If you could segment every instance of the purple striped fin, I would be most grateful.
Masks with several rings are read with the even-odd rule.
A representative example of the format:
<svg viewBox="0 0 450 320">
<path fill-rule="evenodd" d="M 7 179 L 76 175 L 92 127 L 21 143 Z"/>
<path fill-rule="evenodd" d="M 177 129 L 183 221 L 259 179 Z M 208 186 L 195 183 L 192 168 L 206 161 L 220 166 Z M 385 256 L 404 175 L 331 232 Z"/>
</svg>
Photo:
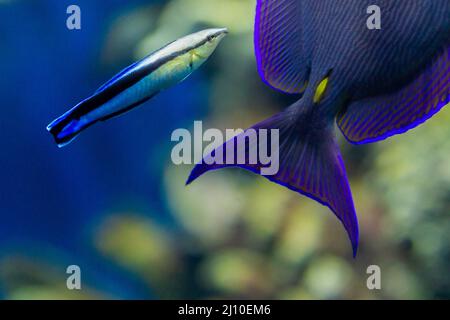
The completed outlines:
<svg viewBox="0 0 450 320">
<path fill-rule="evenodd" d="M 303 115 L 298 119 L 287 110 L 252 127 L 258 132 L 262 129 L 278 129 L 280 145 L 279 150 L 279 169 L 276 174 L 263 176 L 271 181 L 286 187 L 294 191 L 307 196 L 330 208 L 343 224 L 351 241 L 354 255 L 356 255 L 358 244 L 358 223 L 350 188 L 345 169 L 334 135 L 332 126 L 328 126 L 323 130 L 312 130 L 313 122 L 307 114 Z M 249 155 L 251 150 L 257 150 L 259 142 L 245 142 L 245 149 L 246 155 L 244 164 L 236 164 L 238 145 L 244 140 L 238 136 L 225 143 L 222 147 L 215 150 L 193 169 L 187 182 L 189 184 L 208 171 L 216 170 L 228 167 L 240 167 L 251 171 L 260 175 L 263 166 L 259 161 L 251 163 Z M 235 164 L 213 164 L 212 155 L 222 154 L 225 159 L 228 152 L 234 152 Z"/>
<path fill-rule="evenodd" d="M 401 90 L 393 94 L 359 101 L 350 104 L 345 112 L 337 117 L 338 126 L 349 141 L 356 144 L 361 144 L 379 141 L 394 135 L 403 133 L 421 124 L 430 118 L 450 103 L 450 47 L 442 51 L 428 68 L 412 82 Z"/>
<path fill-rule="evenodd" d="M 259 73 L 263 80 L 270 86 L 285 93 L 298 94 L 303 93 L 309 76 L 303 48 L 302 21 L 302 1 L 298 0 L 257 0 L 254 40 L 257 63 Z"/>
</svg>

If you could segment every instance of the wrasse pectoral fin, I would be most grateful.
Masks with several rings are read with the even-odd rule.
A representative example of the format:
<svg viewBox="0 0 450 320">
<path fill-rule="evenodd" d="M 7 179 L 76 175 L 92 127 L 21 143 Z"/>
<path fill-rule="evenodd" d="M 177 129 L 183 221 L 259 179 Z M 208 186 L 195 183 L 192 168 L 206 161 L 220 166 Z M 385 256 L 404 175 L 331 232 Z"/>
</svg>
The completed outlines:
<svg viewBox="0 0 450 320">
<path fill-rule="evenodd" d="M 192 58 L 203 59 L 205 59 L 208 58 L 200 54 L 194 50 L 191 52 Z"/>
</svg>

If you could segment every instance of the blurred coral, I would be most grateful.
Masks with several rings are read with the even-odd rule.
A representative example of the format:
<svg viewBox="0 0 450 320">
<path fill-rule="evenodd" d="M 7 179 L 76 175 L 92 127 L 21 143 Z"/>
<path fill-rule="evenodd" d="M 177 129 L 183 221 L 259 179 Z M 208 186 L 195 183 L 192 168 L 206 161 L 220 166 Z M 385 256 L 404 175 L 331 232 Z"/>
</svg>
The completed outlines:
<svg viewBox="0 0 450 320">
<path fill-rule="evenodd" d="M 99 32 L 97 36 L 81 33 L 72 41 L 96 47 L 73 66 L 44 57 L 51 49 L 39 51 L 45 71 L 56 63 L 47 88 L 37 87 L 43 99 L 20 97 L 11 92 L 2 92 L 9 105 L 16 105 L 14 113 L 1 117 L 5 128 L 19 134 L 5 133 L 2 142 L 10 146 L 9 159 L 1 160 L 3 188 L 2 211 L 11 219 L 3 222 L 2 236 L 6 247 L 16 239 L 37 241 L 44 238 L 73 260 L 83 255 L 84 268 L 90 270 L 101 259 L 100 270 L 111 268 L 104 276 L 116 292 L 108 292 L 107 285 L 98 285 L 101 271 L 90 277 L 86 289 L 79 293 L 65 289 L 64 259 L 47 259 L 38 245 L 27 251 L 6 250 L 0 262 L 0 292 L 7 299 L 166 298 L 377 299 L 450 298 L 450 189 L 450 109 L 446 109 L 419 128 L 383 142 L 362 147 L 352 146 L 341 140 L 361 225 L 361 245 L 357 258 L 353 260 L 346 235 L 338 221 L 327 209 L 304 197 L 239 169 L 211 173 L 187 188 L 184 184 L 191 168 L 170 163 L 170 132 L 178 126 L 191 126 L 194 120 L 204 120 L 204 126 L 220 128 L 244 128 L 276 112 L 290 100 L 262 84 L 257 73 L 253 53 L 253 30 L 254 0 L 173 0 L 169 1 L 131 1 L 131 6 L 115 5 L 113 10 L 102 7 L 110 18 L 104 30 L 93 22 L 85 22 Z M 231 34 L 203 70 L 170 94 L 164 95 L 146 110 L 93 131 L 64 153 L 58 153 L 43 134 L 26 145 L 31 130 L 44 131 L 44 119 L 34 120 L 42 112 L 49 118 L 56 113 L 57 106 L 76 100 L 74 95 L 88 90 L 88 83 L 97 84 L 109 71 L 145 55 L 167 41 L 204 26 L 227 26 Z M 367 267 L 374 263 L 382 269 L 382 291 L 371 291 L 366 288 Z M 62 32 L 46 43 L 65 42 L 67 31 Z M 72 71 L 74 75 L 67 84 L 58 73 Z M 10 42 L 6 42 L 2 60 L 9 61 Z M 45 100 L 38 111 L 30 110 L 38 100 Z M 36 83 L 41 74 L 37 71 L 29 76 Z M 33 13 L 34 6 L 22 4 L 22 9 Z M 1 5 L 14 7 L 15 1 L 2 1 Z M 52 51 L 68 52 L 74 49 L 70 46 Z M 32 124 L 26 128 L 16 128 L 22 121 Z M 136 282 L 142 283 L 148 291 L 137 289 Z M 23 174 L 11 167 L 22 164 Z M 17 150 L 21 142 L 30 150 Z M 84 86 L 72 93 L 77 83 Z M 79 2 L 87 8 L 91 2 Z"/>
</svg>

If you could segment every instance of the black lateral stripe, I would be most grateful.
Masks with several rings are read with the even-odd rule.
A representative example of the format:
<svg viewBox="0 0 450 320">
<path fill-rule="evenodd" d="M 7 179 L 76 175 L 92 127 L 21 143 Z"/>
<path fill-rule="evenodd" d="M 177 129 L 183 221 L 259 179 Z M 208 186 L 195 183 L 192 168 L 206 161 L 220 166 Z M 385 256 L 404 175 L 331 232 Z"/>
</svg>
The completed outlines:
<svg viewBox="0 0 450 320">
<path fill-rule="evenodd" d="M 158 53 L 171 44 L 169 44 L 157 51 L 144 58 L 135 64 L 135 67 L 128 71 L 129 67 L 123 70 L 124 76 L 119 78 L 115 81 L 108 85 L 108 81 L 104 86 L 105 88 L 82 102 L 72 111 L 72 116 L 78 118 L 94 110 L 112 99 L 137 83 L 145 77 L 149 75 L 160 67 L 172 60 L 206 43 L 209 39 L 205 39 L 200 43 L 194 46 L 190 46 L 184 49 L 163 57 L 151 64 L 147 64 L 143 67 L 144 62 L 152 56 Z"/>
<path fill-rule="evenodd" d="M 118 116 L 128 112 L 140 105 L 151 99 L 159 93 L 159 91 L 150 96 L 139 101 L 119 111 L 108 115 L 100 119 L 99 121 L 106 121 L 110 119 Z"/>
</svg>

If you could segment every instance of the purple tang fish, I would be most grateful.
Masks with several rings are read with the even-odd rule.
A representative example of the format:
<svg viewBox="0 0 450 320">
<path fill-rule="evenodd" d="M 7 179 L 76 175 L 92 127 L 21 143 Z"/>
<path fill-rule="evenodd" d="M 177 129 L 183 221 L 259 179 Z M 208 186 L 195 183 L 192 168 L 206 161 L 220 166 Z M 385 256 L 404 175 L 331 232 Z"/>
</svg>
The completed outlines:
<svg viewBox="0 0 450 320">
<path fill-rule="evenodd" d="M 257 0 L 254 38 L 257 64 L 260 76 L 269 86 L 285 93 L 302 95 L 300 99 L 284 111 L 251 127 L 252 130 L 278 129 L 280 142 L 279 153 L 279 172 L 265 178 L 311 198 L 330 208 L 343 224 L 351 241 L 354 257 L 357 253 L 359 234 L 357 217 L 343 161 L 335 137 L 335 123 L 348 141 L 354 144 L 372 143 L 407 131 L 425 122 L 450 102 L 450 0 Z M 188 184 L 206 172 L 230 166 L 238 166 L 259 174 L 263 164 L 213 164 L 205 159 L 195 166 L 188 180 Z M 236 142 L 245 144 L 242 148 L 247 152 L 255 148 L 255 141 L 247 143 L 238 136 L 224 144 L 225 154 L 230 146 L 236 150 Z M 375 5 L 380 9 L 381 28 L 369 28 L 370 9 Z"/>
</svg>

